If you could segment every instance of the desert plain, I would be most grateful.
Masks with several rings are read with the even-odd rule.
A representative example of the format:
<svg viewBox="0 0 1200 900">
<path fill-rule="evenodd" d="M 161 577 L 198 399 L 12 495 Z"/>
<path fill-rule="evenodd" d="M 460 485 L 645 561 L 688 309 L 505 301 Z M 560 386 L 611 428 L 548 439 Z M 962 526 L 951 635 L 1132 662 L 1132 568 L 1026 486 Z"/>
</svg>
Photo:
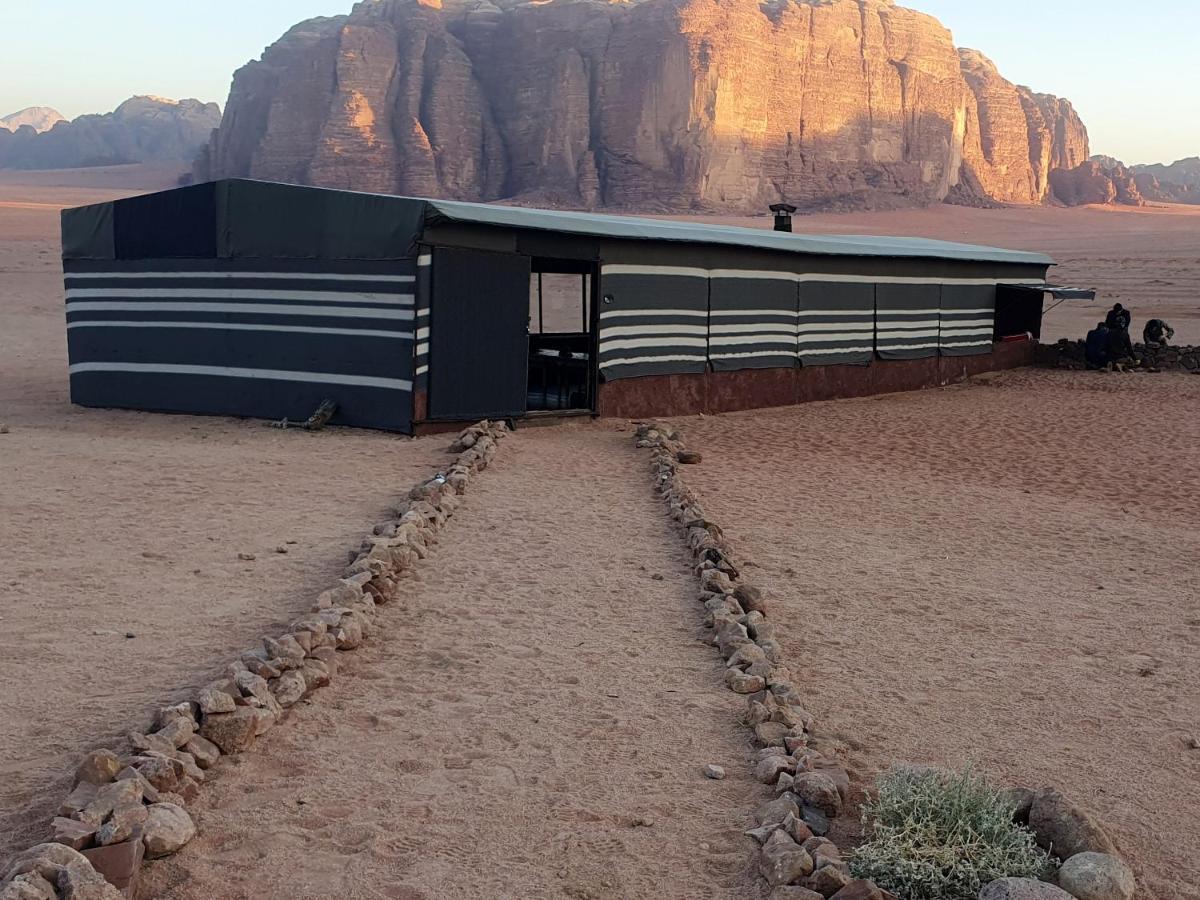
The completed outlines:
<svg viewBox="0 0 1200 900">
<path fill-rule="evenodd" d="M 1099 816 L 1137 872 L 1144 900 L 1200 897 L 1200 681 L 1200 377 L 1017 370 L 942 390 L 677 421 L 705 460 L 688 477 L 744 556 L 749 575 L 767 590 L 795 680 L 862 791 L 892 761 L 975 766 L 1004 784 L 1057 785 Z M 628 422 L 606 421 L 516 432 L 396 604 L 381 613 L 382 635 L 250 754 L 231 758 L 191 808 L 201 833 L 182 853 L 148 868 L 143 894 L 166 898 L 763 897 L 743 828 L 768 789 L 754 782 L 741 701 L 722 688 L 720 658 L 705 645 L 687 555 L 655 498 Z M 69 405 L 57 227 L 60 208 L 171 185 L 175 172 L 122 169 L 3 177 L 0 181 L 0 424 L 0 733 L 0 859 L 41 837 L 80 753 L 145 725 L 152 711 L 211 678 L 234 655 L 305 611 L 400 492 L 448 462 L 446 437 L 407 438 L 336 428 L 315 435 L 238 420 L 81 409 Z M 1080 336 L 1112 301 L 1132 307 L 1136 331 L 1150 314 L 1170 321 L 1180 342 L 1200 343 L 1200 209 L 936 209 L 802 217 L 796 230 L 910 234 L 1047 251 L 1061 262 L 1051 280 L 1100 290 L 1097 305 L 1065 304 L 1047 315 L 1044 340 Z M 725 780 L 703 778 L 705 764 L 724 766 Z"/>
</svg>

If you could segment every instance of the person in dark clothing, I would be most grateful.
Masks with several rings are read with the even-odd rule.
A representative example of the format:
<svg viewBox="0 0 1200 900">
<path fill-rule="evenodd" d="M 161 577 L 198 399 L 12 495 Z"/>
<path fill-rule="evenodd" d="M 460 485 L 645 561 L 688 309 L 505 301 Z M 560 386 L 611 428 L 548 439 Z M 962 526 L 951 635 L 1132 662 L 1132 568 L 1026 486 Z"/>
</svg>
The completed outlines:
<svg viewBox="0 0 1200 900">
<path fill-rule="evenodd" d="M 1109 361 L 1109 342 L 1111 330 L 1107 326 L 1105 322 L 1099 322 L 1094 329 L 1088 332 L 1085 343 L 1085 357 L 1089 368 L 1101 369 L 1105 367 Z"/>
<path fill-rule="evenodd" d="M 1143 333 L 1143 341 L 1147 348 L 1159 349 L 1166 347 L 1175 334 L 1174 329 L 1164 320 L 1153 318 L 1146 323 Z"/>
<path fill-rule="evenodd" d="M 1132 343 L 1129 333 L 1131 322 L 1131 313 L 1118 302 L 1108 313 L 1105 323 L 1110 332 L 1109 339 L 1109 351 L 1110 361 L 1114 361 L 1127 358 L 1132 362 L 1136 361 Z"/>
</svg>

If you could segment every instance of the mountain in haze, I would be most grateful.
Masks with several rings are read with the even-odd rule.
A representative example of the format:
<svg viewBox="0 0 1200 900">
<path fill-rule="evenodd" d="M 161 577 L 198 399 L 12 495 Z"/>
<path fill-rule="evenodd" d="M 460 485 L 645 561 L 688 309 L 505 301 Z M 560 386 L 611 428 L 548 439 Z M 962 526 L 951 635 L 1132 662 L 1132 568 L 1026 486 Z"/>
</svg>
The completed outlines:
<svg viewBox="0 0 1200 900">
<path fill-rule="evenodd" d="M 1112 156 L 1096 155 L 1074 169 L 1052 172 L 1052 187 L 1056 199 L 1068 206 L 1091 204 L 1113 204 L 1142 206 L 1151 201 L 1191 204 L 1200 204 L 1200 158 L 1188 158 L 1169 165 L 1156 164 L 1127 166 Z"/>
<path fill-rule="evenodd" d="M 236 74 L 224 118 L 196 165 L 197 178 L 251 177 L 350 189 L 477 200 L 501 199 L 573 207 L 676 211 L 698 210 L 759 211 L 782 198 L 806 208 L 892 207 L 948 201 L 971 204 L 1046 202 L 1054 170 L 1075 167 L 1089 158 L 1087 130 L 1068 101 L 1012 84 L 981 52 L 956 49 L 950 32 L 931 16 L 879 0 L 371 0 L 345 15 L 302 22 Z"/>
<path fill-rule="evenodd" d="M 191 162 L 221 119 L 220 106 L 191 99 L 178 101 L 140 95 L 124 102 L 113 113 L 81 116 L 69 122 L 61 121 L 42 134 L 32 127 L 24 127 L 14 132 L 0 129 L 0 168 L 21 169 L 56 169 L 152 162 Z"/>
<path fill-rule="evenodd" d="M 0 117 L 0 129 L 14 132 L 23 127 L 31 127 L 35 132 L 40 133 L 50 130 L 54 125 L 65 120 L 64 116 L 56 110 L 48 107 L 29 107 L 6 116 Z"/>
</svg>

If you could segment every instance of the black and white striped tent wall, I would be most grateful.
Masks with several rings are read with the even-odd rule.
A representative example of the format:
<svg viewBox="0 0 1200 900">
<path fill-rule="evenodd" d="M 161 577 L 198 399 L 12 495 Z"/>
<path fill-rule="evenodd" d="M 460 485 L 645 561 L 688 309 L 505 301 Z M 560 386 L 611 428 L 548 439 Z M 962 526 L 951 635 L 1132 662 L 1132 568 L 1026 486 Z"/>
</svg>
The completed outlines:
<svg viewBox="0 0 1200 900">
<path fill-rule="evenodd" d="M 944 275 L 868 275 L 832 272 L 804 273 L 770 270 L 614 264 L 602 266 L 603 304 L 600 315 L 600 368 L 606 380 L 649 375 L 744 369 L 867 363 L 872 359 L 912 359 L 986 354 L 992 349 L 996 288 L 1006 278 Z M 1043 280 L 1026 275 L 1025 284 Z"/>
<path fill-rule="evenodd" d="M 327 398 L 336 398 L 341 422 L 405 431 L 410 427 L 413 368 L 415 262 L 411 261 L 355 262 L 276 260 L 162 260 L 65 262 L 67 328 L 72 399 L 86 406 L 117 406 L 166 411 L 211 412 L 303 421 Z"/>
</svg>

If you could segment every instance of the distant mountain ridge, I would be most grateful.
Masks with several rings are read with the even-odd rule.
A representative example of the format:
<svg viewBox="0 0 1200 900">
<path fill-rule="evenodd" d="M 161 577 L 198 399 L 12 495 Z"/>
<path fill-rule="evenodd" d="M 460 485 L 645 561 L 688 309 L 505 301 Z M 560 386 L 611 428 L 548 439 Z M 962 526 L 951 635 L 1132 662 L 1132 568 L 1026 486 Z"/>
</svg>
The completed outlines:
<svg viewBox="0 0 1200 900">
<path fill-rule="evenodd" d="M 486 201 L 505 198 L 538 205 L 654 211 L 758 211 L 781 199 L 809 208 L 882 208 L 952 202 L 978 205 L 1046 202 L 1051 171 L 1079 166 L 1090 155 L 1086 128 L 1068 101 L 1013 84 L 980 52 L 956 49 L 951 32 L 933 17 L 883 0 L 376 0 L 357 3 L 348 15 L 303 21 L 236 74 L 223 121 L 196 166 L 197 178 L 251 177 L 348 189 Z"/>
<path fill-rule="evenodd" d="M 191 162 L 221 119 L 221 110 L 217 104 L 190 99 L 176 101 L 154 96 L 138 96 L 126 101 L 109 114 L 81 116 L 71 121 L 60 120 L 41 133 L 30 123 L 14 131 L 0 128 L 0 169 L 63 169 L 152 162 Z"/>
<path fill-rule="evenodd" d="M 42 133 L 51 129 L 59 122 L 66 121 L 65 117 L 55 109 L 47 107 L 36 106 L 26 108 L 5 116 L 0 117 L 0 128 L 14 132 L 23 127 L 32 127 L 36 133 Z"/>
<path fill-rule="evenodd" d="M 1128 166 L 1112 156 L 1096 155 L 1074 169 L 1055 171 L 1050 178 L 1055 198 L 1066 205 L 1108 204 L 1143 206 L 1152 201 L 1189 204 L 1200 204 L 1200 157 L 1187 158 L 1168 165 L 1160 164 Z"/>
</svg>

